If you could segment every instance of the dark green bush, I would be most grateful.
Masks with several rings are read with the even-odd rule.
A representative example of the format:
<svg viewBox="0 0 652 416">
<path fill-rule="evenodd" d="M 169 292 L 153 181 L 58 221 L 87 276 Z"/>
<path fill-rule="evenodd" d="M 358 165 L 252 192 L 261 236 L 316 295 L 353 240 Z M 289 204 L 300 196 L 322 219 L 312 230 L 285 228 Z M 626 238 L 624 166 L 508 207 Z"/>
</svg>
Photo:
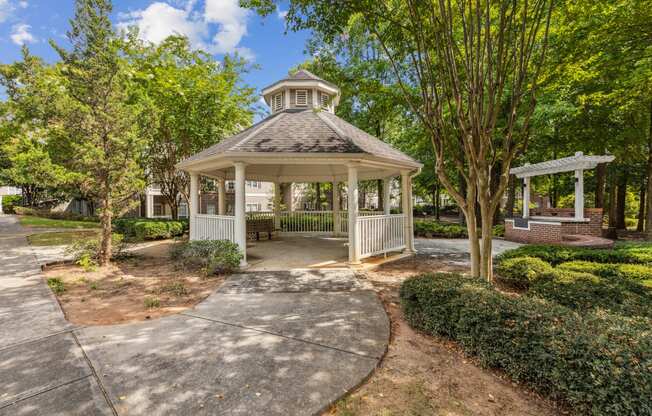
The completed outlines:
<svg viewBox="0 0 652 416">
<path fill-rule="evenodd" d="M 652 291 L 631 280 L 619 278 L 606 278 L 583 272 L 556 269 L 551 272 L 542 275 L 531 285 L 527 295 L 543 298 L 583 313 L 600 309 L 606 309 L 613 313 L 628 316 L 643 316 L 652 318 Z"/>
<path fill-rule="evenodd" d="M 45 209 L 41 209 L 28 207 L 20 207 L 16 206 L 14 209 L 15 213 L 19 215 L 32 216 L 51 219 L 60 220 L 86 221 L 93 222 L 97 222 L 99 218 L 85 216 L 78 214 L 65 211 L 54 211 Z"/>
<path fill-rule="evenodd" d="M 243 256 L 237 244 L 226 240 L 196 240 L 187 242 L 175 244 L 170 251 L 171 258 L 186 267 L 199 267 L 205 270 L 206 274 L 210 275 L 230 272 L 238 268 Z"/>
<path fill-rule="evenodd" d="M 15 214 L 15 209 L 22 201 L 22 195 L 3 195 L 2 198 L 2 211 L 6 214 Z"/>
<path fill-rule="evenodd" d="M 648 243 L 621 243 L 616 245 L 613 249 L 598 249 L 562 246 L 546 245 L 528 245 L 522 246 L 516 249 L 506 251 L 497 257 L 498 262 L 508 258 L 528 256 L 533 257 L 537 257 L 555 266 L 561 263 L 578 260 L 582 260 L 600 263 L 619 263 L 642 264 L 652 264 L 652 244 Z"/>
<path fill-rule="evenodd" d="M 502 282 L 510 286 L 517 288 L 524 289 L 528 288 L 531 284 L 543 274 L 551 272 L 553 270 L 550 264 L 536 257 L 515 257 L 506 259 L 500 262 L 496 268 L 497 278 Z"/>
<path fill-rule="evenodd" d="M 608 314 L 603 311 L 581 315 L 568 308 L 549 301 L 529 296 L 509 296 L 498 292 L 482 281 L 449 274 L 422 275 L 408 280 L 401 287 L 400 295 L 406 318 L 411 325 L 430 334 L 446 336 L 455 340 L 470 354 L 477 356 L 482 364 L 503 370 L 513 379 L 531 386 L 543 394 L 566 403 L 577 414 L 608 415 L 648 415 L 652 410 L 652 336 L 650 328 L 652 320 L 645 318 L 631 318 Z"/>
<path fill-rule="evenodd" d="M 430 238 L 468 238 L 468 233 L 466 227 L 462 225 L 453 223 L 444 223 L 433 220 L 420 220 L 416 219 L 414 222 L 414 233 L 416 236 Z"/>
<path fill-rule="evenodd" d="M 183 220 L 150 219 L 142 218 L 122 218 L 113 221 L 113 230 L 124 235 L 131 240 L 148 240 L 163 239 L 181 236 L 188 228 L 188 221 Z"/>
<path fill-rule="evenodd" d="M 498 224 L 493 227 L 493 236 L 498 237 L 504 237 L 505 233 L 505 228 L 504 224 Z"/>
</svg>

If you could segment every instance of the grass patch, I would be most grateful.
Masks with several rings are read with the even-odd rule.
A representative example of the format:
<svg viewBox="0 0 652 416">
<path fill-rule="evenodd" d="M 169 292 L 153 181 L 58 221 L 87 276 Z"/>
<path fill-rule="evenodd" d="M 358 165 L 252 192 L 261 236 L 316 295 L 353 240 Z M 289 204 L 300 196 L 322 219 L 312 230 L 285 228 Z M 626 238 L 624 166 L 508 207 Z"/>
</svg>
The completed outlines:
<svg viewBox="0 0 652 416">
<path fill-rule="evenodd" d="M 160 307 L 160 300 L 156 297 L 151 297 L 149 296 L 144 298 L 144 306 L 148 309 L 156 308 Z"/>
<path fill-rule="evenodd" d="M 59 294 L 63 293 L 65 291 L 65 287 L 63 281 L 59 278 L 56 277 L 52 278 L 48 278 L 47 281 L 48 286 L 49 286 L 54 293 Z"/>
<path fill-rule="evenodd" d="M 79 231 L 49 232 L 47 233 L 34 234 L 27 237 L 30 245 L 37 246 L 48 246 L 69 245 L 76 241 L 97 236 L 97 231 L 93 230 L 81 230 Z"/>
<path fill-rule="evenodd" d="M 74 220 L 54 219 L 30 216 L 22 216 L 20 219 L 20 224 L 24 226 L 36 228 L 60 228 L 83 229 L 99 228 L 99 223 L 94 221 L 82 221 Z"/>
</svg>

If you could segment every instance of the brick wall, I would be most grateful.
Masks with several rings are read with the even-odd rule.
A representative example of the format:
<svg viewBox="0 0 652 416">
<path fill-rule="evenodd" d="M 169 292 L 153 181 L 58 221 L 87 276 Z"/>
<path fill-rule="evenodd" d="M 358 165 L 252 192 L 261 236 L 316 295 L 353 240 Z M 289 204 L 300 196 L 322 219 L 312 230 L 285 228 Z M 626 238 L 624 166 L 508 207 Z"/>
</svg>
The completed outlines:
<svg viewBox="0 0 652 416">
<path fill-rule="evenodd" d="M 510 241 L 514 241 L 524 243 L 551 243 L 549 244 L 560 243 L 562 240 L 562 227 L 557 223 L 548 223 L 548 224 L 532 222 L 529 223 L 529 230 L 525 229 L 513 228 L 513 221 L 505 221 L 505 238 Z"/>
<path fill-rule="evenodd" d="M 588 235 L 602 237 L 603 208 L 591 208 L 589 209 L 585 209 L 584 216 L 589 219 L 589 223 L 562 223 L 562 233 L 565 235 Z"/>
<path fill-rule="evenodd" d="M 553 223 L 548 224 L 535 222 L 531 220 L 529 224 L 529 230 L 525 229 L 513 228 L 513 221 L 505 221 L 505 237 L 507 240 L 526 243 L 560 243 L 565 235 L 586 235 L 602 237 L 602 228 L 603 210 L 600 208 L 590 208 L 585 210 L 584 215 L 590 221 L 586 222 L 571 222 Z M 556 208 L 550 208 L 548 209 L 536 209 L 537 213 L 532 215 L 552 216 L 553 212 L 557 214 L 556 216 L 562 218 L 572 217 L 574 214 L 574 209 Z"/>
</svg>

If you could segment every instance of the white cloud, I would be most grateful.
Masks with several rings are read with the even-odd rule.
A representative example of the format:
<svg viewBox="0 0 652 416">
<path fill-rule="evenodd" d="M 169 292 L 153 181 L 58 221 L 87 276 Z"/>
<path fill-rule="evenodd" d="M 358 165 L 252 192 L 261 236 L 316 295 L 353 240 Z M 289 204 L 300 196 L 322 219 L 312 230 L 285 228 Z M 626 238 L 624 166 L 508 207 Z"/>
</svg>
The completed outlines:
<svg viewBox="0 0 652 416">
<path fill-rule="evenodd" d="M 14 8 L 12 4 L 7 0 L 0 0 L 0 23 L 4 22 L 11 14 L 12 13 Z"/>
<path fill-rule="evenodd" d="M 120 22 L 119 26 L 123 28 L 134 25 L 138 27 L 142 39 L 154 43 L 159 43 L 168 36 L 175 34 L 187 36 L 194 47 L 203 49 L 211 53 L 220 54 L 237 52 L 247 59 L 253 59 L 253 54 L 249 49 L 239 46 L 241 40 L 247 33 L 247 22 L 250 12 L 246 9 L 240 8 L 237 0 L 203 0 L 202 4 L 198 5 L 196 0 L 189 0 L 181 1 L 177 0 L 173 3 L 158 1 L 150 4 L 147 8 L 119 15 Z"/>
<path fill-rule="evenodd" d="M 20 8 L 27 8 L 29 6 L 28 1 L 22 0 L 18 2 L 18 4 Z"/>
<path fill-rule="evenodd" d="M 11 39 L 14 43 L 18 45 L 22 45 L 28 43 L 33 43 L 37 41 L 36 37 L 33 36 L 30 32 L 31 26 L 27 24 L 21 23 L 13 26 L 12 28 Z"/>
<path fill-rule="evenodd" d="M 287 10 L 283 10 L 279 8 L 277 8 L 277 17 L 282 20 L 285 20 L 286 16 L 287 16 L 288 12 Z"/>
</svg>

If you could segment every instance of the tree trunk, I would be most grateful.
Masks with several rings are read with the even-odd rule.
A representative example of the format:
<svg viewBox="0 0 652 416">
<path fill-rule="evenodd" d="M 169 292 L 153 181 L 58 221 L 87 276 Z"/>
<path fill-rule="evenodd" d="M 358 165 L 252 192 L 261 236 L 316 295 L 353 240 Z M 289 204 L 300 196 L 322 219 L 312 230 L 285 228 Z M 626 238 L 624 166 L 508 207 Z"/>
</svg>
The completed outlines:
<svg viewBox="0 0 652 416">
<path fill-rule="evenodd" d="M 440 219 L 440 203 L 441 205 L 440 196 L 441 188 L 438 182 L 436 186 L 435 199 L 434 207 L 435 211 L 435 217 L 438 222 Z"/>
<path fill-rule="evenodd" d="M 647 183 L 645 182 L 641 185 L 640 192 L 639 208 L 638 215 L 637 227 L 636 231 L 641 233 L 644 229 L 645 216 L 646 196 L 646 191 Z"/>
<path fill-rule="evenodd" d="M 626 203 L 627 179 L 627 173 L 625 170 L 622 175 L 617 188 L 616 215 L 616 228 L 620 230 L 626 229 L 625 217 Z"/>
<path fill-rule="evenodd" d="M 489 200 L 490 196 L 485 197 L 487 198 L 482 198 L 479 203 L 482 215 L 481 222 L 481 236 L 482 240 L 481 251 L 481 265 L 480 269 L 481 277 L 485 278 L 488 282 L 493 283 L 493 256 L 492 258 L 493 221 L 494 213 L 491 212 L 490 204 Z M 494 212 L 498 212 L 497 208 Z"/>
<path fill-rule="evenodd" d="M 508 184 L 507 199 L 505 207 L 505 216 L 508 218 L 513 218 L 514 214 L 515 201 L 516 197 L 516 178 L 514 175 L 510 175 L 508 180 Z"/>
<path fill-rule="evenodd" d="M 615 230 L 617 221 L 616 220 L 616 214 L 617 196 L 616 198 L 617 191 L 617 187 L 616 178 L 615 174 L 612 174 L 610 179 L 609 190 L 609 199 L 608 222 L 609 228 Z"/>
<path fill-rule="evenodd" d="M 467 227 L 467 231 L 469 239 L 471 266 L 471 275 L 474 277 L 480 277 L 480 269 L 481 263 L 480 246 L 477 231 L 476 222 L 475 195 L 471 198 L 467 197 L 467 209 L 463 210 L 462 211 L 465 217 Z"/>
<path fill-rule="evenodd" d="M 378 207 L 378 211 L 384 211 L 383 186 L 383 180 L 378 178 L 377 183 L 377 193 Z"/>
<path fill-rule="evenodd" d="M 109 264 L 112 254 L 112 231 L 111 227 L 112 221 L 112 207 L 110 198 L 108 184 L 107 187 L 104 191 L 103 204 L 101 218 L 101 224 L 102 234 L 98 259 L 100 265 L 103 266 Z"/>
<path fill-rule="evenodd" d="M 459 174 L 458 177 L 460 184 L 460 194 L 464 195 L 465 194 L 467 193 L 467 188 L 466 183 L 462 174 Z M 465 225 L 468 218 L 462 209 L 458 207 L 459 213 L 458 211 L 458 216 L 460 224 Z"/>
<path fill-rule="evenodd" d="M 604 208 L 605 191 L 606 173 L 606 164 L 602 163 L 597 165 L 596 172 L 596 180 L 595 203 L 595 208 Z"/>
<path fill-rule="evenodd" d="M 500 178 L 502 169 L 502 162 L 497 162 L 493 168 L 491 172 L 491 176 L 490 189 L 492 195 L 498 192 L 500 182 Z M 500 215 L 500 203 L 498 207 L 492 215 L 492 221 L 493 225 L 500 224 L 501 220 Z"/>
</svg>

